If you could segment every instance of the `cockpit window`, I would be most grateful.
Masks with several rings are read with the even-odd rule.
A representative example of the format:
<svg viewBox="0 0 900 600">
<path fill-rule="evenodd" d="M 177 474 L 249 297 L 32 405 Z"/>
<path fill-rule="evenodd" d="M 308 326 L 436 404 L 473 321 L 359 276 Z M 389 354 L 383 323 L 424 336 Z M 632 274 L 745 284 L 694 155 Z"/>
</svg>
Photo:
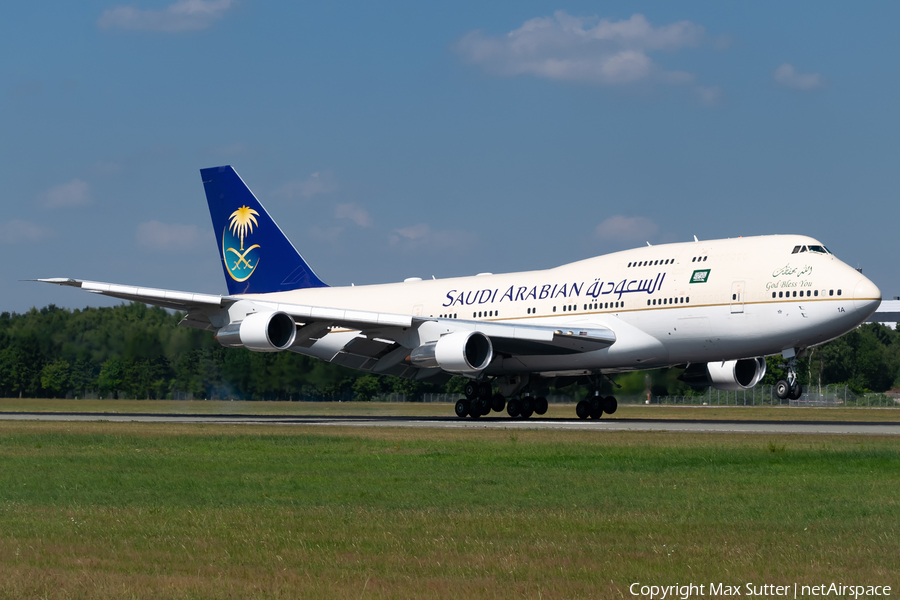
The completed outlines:
<svg viewBox="0 0 900 600">
<path fill-rule="evenodd" d="M 829 253 L 825 247 L 820 245 L 811 245 L 807 248 L 812 252 L 816 252 L 825 254 Z"/>
<path fill-rule="evenodd" d="M 807 247 L 806 246 L 802 246 L 801 251 L 800 249 L 801 254 L 802 252 L 806 252 L 807 251 Z"/>
<path fill-rule="evenodd" d="M 799 252 L 801 247 L 801 246 L 798 245 L 793 248 L 792 254 L 795 254 Z"/>
</svg>

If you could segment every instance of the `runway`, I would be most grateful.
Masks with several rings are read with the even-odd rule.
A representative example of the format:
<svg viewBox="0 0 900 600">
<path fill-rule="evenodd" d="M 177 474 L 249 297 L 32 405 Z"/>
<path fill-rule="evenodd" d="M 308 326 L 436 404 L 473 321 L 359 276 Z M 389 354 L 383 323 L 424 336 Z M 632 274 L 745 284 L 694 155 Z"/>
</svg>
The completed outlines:
<svg viewBox="0 0 900 600">
<path fill-rule="evenodd" d="M 449 428 L 454 429 L 528 429 L 661 432 L 770 434 L 817 434 L 900 435 L 900 422 L 801 421 L 745 420 L 667 420 L 606 418 L 598 420 L 562 419 L 513 419 L 506 417 L 488 417 L 479 419 L 446 417 L 350 416 L 285 416 L 230 414 L 189 415 L 177 414 L 125 413 L 33 412 L 1 412 L 0 421 L 114 422 L 259 425 L 284 426 Z"/>
</svg>

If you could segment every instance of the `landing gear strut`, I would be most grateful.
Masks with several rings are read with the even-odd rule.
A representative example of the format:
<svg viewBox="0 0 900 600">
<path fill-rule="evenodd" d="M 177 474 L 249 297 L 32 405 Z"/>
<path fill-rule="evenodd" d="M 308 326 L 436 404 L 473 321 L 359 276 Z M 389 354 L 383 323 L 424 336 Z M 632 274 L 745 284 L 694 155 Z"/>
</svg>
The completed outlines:
<svg viewBox="0 0 900 600">
<path fill-rule="evenodd" d="M 787 380 L 780 380 L 776 383 L 775 390 L 776 396 L 782 400 L 789 398 L 792 400 L 797 400 L 803 395 L 802 387 L 799 383 L 797 373 L 797 359 L 795 350 L 791 349 L 788 356 L 786 356 L 788 373 Z M 787 350 L 783 355 L 788 354 Z"/>
<path fill-rule="evenodd" d="M 499 413 L 505 411 L 513 418 L 528 418 L 535 414 L 544 415 L 548 409 L 548 400 L 542 396 L 535 397 L 527 396 L 519 397 L 519 393 L 528 386 L 527 378 L 521 380 L 517 377 L 513 382 L 503 378 L 495 380 L 499 391 L 494 394 L 491 383 L 487 381 L 468 381 L 465 385 L 463 390 L 466 398 L 456 401 L 455 412 L 458 417 L 463 418 L 469 416 L 476 419 L 489 414 L 492 410 Z"/>
<path fill-rule="evenodd" d="M 589 394 L 588 398 L 580 401 L 576 406 L 576 415 L 581 419 L 588 419 L 586 418 L 601 419 L 604 413 L 611 415 L 616 411 L 618 404 L 616 398 L 612 396 L 606 397 L 601 396 L 599 390 L 599 382 L 592 377 L 590 383 Z"/>
<path fill-rule="evenodd" d="M 511 418 L 521 417 L 526 419 L 535 414 L 542 415 L 546 413 L 548 409 L 548 402 L 544 396 L 534 397 L 527 396 L 519 398 L 511 398 L 507 404 L 507 412 Z"/>
</svg>

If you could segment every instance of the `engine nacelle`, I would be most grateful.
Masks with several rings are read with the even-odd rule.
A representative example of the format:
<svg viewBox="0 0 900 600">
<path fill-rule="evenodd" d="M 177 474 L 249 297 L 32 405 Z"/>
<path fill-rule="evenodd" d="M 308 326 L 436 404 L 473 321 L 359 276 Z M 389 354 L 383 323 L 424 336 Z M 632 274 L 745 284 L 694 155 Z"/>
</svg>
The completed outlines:
<svg viewBox="0 0 900 600">
<path fill-rule="evenodd" d="M 455 332 L 443 336 L 435 342 L 425 344 L 414 349 L 410 356 L 410 361 L 414 366 L 422 368 L 439 368 L 452 373 L 476 373 L 481 371 L 489 365 L 493 357 L 492 344 L 487 336 L 479 332 Z"/>
<path fill-rule="evenodd" d="M 250 350 L 260 352 L 273 352 L 285 350 L 294 344 L 296 336 L 296 326 L 292 316 L 282 312 L 271 312 L 267 313 L 255 313 L 247 316 L 243 321 L 225 326 L 217 331 L 216 338 L 224 347 L 245 347 Z"/>
<path fill-rule="evenodd" d="M 731 391 L 736 391 L 749 389 L 756 385 L 764 376 L 766 371 L 766 362 L 764 358 L 752 358 L 708 363 L 706 367 L 710 384 L 717 389 Z"/>
</svg>

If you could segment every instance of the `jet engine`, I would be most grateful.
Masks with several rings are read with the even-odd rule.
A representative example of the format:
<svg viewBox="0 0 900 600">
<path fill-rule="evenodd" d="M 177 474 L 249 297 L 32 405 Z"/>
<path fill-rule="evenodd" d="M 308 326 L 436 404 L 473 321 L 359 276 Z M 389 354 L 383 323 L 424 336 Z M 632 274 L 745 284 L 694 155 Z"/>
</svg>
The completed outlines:
<svg viewBox="0 0 900 600">
<path fill-rule="evenodd" d="M 424 344 L 414 349 L 410 356 L 410 361 L 414 366 L 422 368 L 439 368 L 452 373 L 476 373 L 481 371 L 489 365 L 493 357 L 493 349 L 489 338 L 481 332 L 455 332 L 443 336 L 435 342 Z"/>
<path fill-rule="evenodd" d="M 250 350 L 260 352 L 273 352 L 285 350 L 293 344 L 296 337 L 296 327 L 293 318 L 284 312 L 269 312 L 249 314 L 242 322 L 230 324 L 217 330 L 216 338 L 224 347 L 245 347 Z"/>
<path fill-rule="evenodd" d="M 693 386 L 711 386 L 717 389 L 729 391 L 738 391 L 752 388 L 763 378 L 766 372 L 766 363 L 764 357 L 735 360 L 712 362 L 706 364 L 700 363 L 691 364 L 679 379 Z"/>
</svg>

